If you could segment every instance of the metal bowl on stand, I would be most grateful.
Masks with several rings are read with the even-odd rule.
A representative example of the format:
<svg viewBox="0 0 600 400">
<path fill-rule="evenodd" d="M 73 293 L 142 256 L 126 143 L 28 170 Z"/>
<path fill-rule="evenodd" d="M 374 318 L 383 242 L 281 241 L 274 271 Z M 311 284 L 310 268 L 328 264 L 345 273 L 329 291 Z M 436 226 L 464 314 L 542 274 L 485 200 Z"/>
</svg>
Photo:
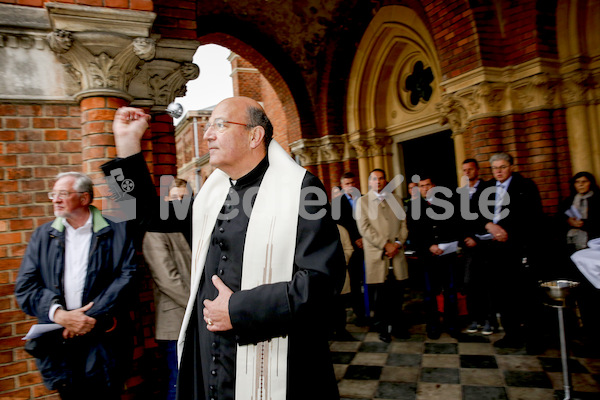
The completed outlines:
<svg viewBox="0 0 600 400">
<path fill-rule="evenodd" d="M 567 298 L 572 290 L 578 287 L 580 283 L 575 281 L 563 280 L 554 280 L 541 283 L 540 286 L 545 292 L 550 299 L 554 301 L 554 303 L 546 303 L 550 306 L 555 307 L 565 307 L 565 303 Z"/>
<path fill-rule="evenodd" d="M 540 283 L 540 287 L 544 290 L 548 297 L 546 304 L 557 309 L 558 312 L 559 332 L 561 352 L 561 360 L 563 376 L 564 400 L 572 400 L 571 393 L 572 383 L 568 368 L 568 359 L 567 342 L 565 332 L 564 318 L 563 311 L 566 306 L 566 302 L 568 297 L 572 292 L 581 283 L 567 280 L 555 280 Z"/>
</svg>

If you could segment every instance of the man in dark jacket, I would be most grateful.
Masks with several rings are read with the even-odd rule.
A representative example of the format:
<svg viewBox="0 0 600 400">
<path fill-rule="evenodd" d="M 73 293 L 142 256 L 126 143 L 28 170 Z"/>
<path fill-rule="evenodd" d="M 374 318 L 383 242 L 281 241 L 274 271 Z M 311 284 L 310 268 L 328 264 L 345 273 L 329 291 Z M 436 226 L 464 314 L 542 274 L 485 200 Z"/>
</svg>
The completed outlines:
<svg viewBox="0 0 600 400">
<path fill-rule="evenodd" d="M 411 200 L 407 219 L 410 238 L 415 247 L 420 264 L 423 268 L 425 283 L 426 330 L 429 339 L 439 339 L 444 327 L 451 336 L 456 337 L 461 333 L 458 324 L 457 293 L 458 280 L 460 275 L 458 270 L 457 251 L 458 242 L 461 238 L 461 231 L 457 230 L 459 210 L 455 205 L 451 190 L 447 188 L 436 189 L 435 184 L 430 175 L 421 175 L 419 183 L 420 198 Z M 443 326 L 438 309 L 437 298 L 442 292 L 444 296 Z"/>
<path fill-rule="evenodd" d="M 38 228 L 31 238 L 16 281 L 15 294 L 18 303 L 25 313 L 37 317 L 39 324 L 56 323 L 58 329 L 29 340 L 25 348 L 33 355 L 47 387 L 58 390 L 62 399 L 119 399 L 132 353 L 132 339 L 127 300 L 136 268 L 134 248 L 123 223 L 115 223 L 104 218 L 98 209 L 90 205 L 93 199 L 93 184 L 89 177 L 81 173 L 67 172 L 58 175 L 53 191 L 48 194 L 53 203 L 56 219 Z"/>
<path fill-rule="evenodd" d="M 480 224 L 493 238 L 487 255 L 493 282 L 491 289 L 498 305 L 502 323 L 506 334 L 504 338 L 496 342 L 494 346 L 516 348 L 521 347 L 527 341 L 531 348 L 539 346 L 539 335 L 542 328 L 535 319 L 541 314 L 540 303 L 536 298 L 539 273 L 536 269 L 540 264 L 542 238 L 544 234 L 544 218 L 540 195 L 534 182 L 513 171 L 513 157 L 505 153 L 498 153 L 489 158 L 494 179 L 489 184 L 496 189 L 490 197 L 495 199 L 487 210 L 483 210 Z"/>
<path fill-rule="evenodd" d="M 358 326 L 363 326 L 368 324 L 369 320 L 365 305 L 364 292 L 363 288 L 365 275 L 363 240 L 358 229 L 355 214 L 355 209 L 356 203 L 361 196 L 360 192 L 356 187 L 355 175 L 351 172 L 347 172 L 342 175 L 340 182 L 343 194 L 332 201 L 332 213 L 334 220 L 348 231 L 354 250 L 348 264 L 348 271 L 350 279 L 351 293 L 351 305 L 356 316 L 354 323 Z"/>
</svg>

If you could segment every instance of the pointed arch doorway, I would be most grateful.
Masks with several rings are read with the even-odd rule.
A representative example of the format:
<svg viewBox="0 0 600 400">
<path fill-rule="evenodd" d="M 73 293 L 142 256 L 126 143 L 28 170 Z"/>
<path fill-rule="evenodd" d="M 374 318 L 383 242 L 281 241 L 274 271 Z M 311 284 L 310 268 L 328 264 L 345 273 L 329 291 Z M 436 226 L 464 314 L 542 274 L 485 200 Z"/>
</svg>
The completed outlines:
<svg viewBox="0 0 600 400">
<path fill-rule="evenodd" d="M 368 192 L 367 180 L 369 171 L 374 168 L 384 168 L 390 177 L 400 174 L 406 177 L 407 172 L 418 170 L 418 164 L 427 164 L 430 170 L 450 171 L 456 185 L 456 154 L 463 154 L 462 146 L 455 143 L 447 144 L 451 136 L 446 127 L 439 124 L 440 115 L 435 105 L 441 101 L 440 81 L 441 73 L 433 40 L 425 24 L 416 11 L 404 6 L 387 6 L 381 8 L 371 22 L 361 40 L 351 70 L 346 113 L 349 143 L 357 152 L 362 193 Z M 432 147 L 443 153 L 443 157 L 430 157 Z M 407 178 L 399 194 L 405 195 Z M 415 140 L 430 135 L 429 139 Z"/>
</svg>

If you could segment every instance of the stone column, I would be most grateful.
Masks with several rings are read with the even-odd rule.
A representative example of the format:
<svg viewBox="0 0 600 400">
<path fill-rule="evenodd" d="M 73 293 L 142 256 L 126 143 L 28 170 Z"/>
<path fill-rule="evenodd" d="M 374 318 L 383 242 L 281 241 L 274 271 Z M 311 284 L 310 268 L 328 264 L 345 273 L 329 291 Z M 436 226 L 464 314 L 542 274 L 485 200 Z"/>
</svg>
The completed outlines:
<svg viewBox="0 0 600 400">
<path fill-rule="evenodd" d="M 600 161 L 598 158 L 598 149 L 599 145 L 597 136 L 598 132 L 592 132 L 593 123 L 593 119 L 590 112 L 595 108 L 587 105 L 586 99 L 589 83 L 589 76 L 580 70 L 563 79 L 562 94 L 566 107 L 566 116 L 568 131 L 568 139 L 571 157 L 572 168 L 573 174 L 582 171 L 588 171 L 597 174 L 600 170 Z"/>
<path fill-rule="evenodd" d="M 128 105 L 142 107 L 146 112 L 163 113 L 169 103 L 177 96 L 185 94 L 185 82 L 198 76 L 199 68 L 190 62 L 198 43 L 194 41 L 162 40 L 149 34 L 156 15 L 150 12 L 100 8 L 60 3 L 47 3 L 47 8 L 53 30 L 47 37 L 49 46 L 65 67 L 67 80 L 71 80 L 78 89 L 73 98 L 80 103 L 82 115 L 82 125 L 83 170 L 96 179 L 100 197 L 106 194 L 107 188 L 102 185 L 103 180 L 98 166 L 114 157 L 115 152 L 112 131 L 112 121 L 117 108 Z M 168 121 L 163 118 L 153 124 L 172 123 L 169 116 Z M 152 143 L 144 143 L 143 148 L 151 147 Z M 160 126 L 156 131 L 165 132 Z M 168 132 L 173 135 L 172 127 Z M 174 154 L 174 145 L 170 149 Z"/>
<path fill-rule="evenodd" d="M 359 140 L 361 139 L 351 141 L 351 144 L 354 148 L 356 152 L 358 160 L 359 171 L 360 185 L 360 189 L 361 193 L 367 193 L 369 190 L 368 181 L 368 177 L 371 170 L 371 164 L 369 158 L 369 144 L 367 140 Z"/>
</svg>

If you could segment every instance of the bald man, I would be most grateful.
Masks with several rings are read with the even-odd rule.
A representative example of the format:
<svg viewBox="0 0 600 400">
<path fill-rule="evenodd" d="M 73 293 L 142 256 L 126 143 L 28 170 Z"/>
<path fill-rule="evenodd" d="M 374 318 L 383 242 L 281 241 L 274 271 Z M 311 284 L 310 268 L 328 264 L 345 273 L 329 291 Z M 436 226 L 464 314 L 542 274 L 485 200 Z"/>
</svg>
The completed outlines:
<svg viewBox="0 0 600 400">
<path fill-rule="evenodd" d="M 228 399 L 272 398 L 277 399 L 338 399 L 339 395 L 328 348 L 327 329 L 334 295 L 344 282 L 344 260 L 337 229 L 331 218 L 324 188 L 318 179 L 296 164 L 272 138 L 273 128 L 262 107 L 254 100 L 242 96 L 224 100 L 216 106 L 206 126 L 204 137 L 209 149 L 211 165 L 217 168 L 204 184 L 193 205 L 192 270 L 191 292 L 178 343 L 180 366 L 177 395 L 180 400 L 217 398 Z M 148 126 L 149 117 L 139 109 L 122 108 L 117 111 L 113 127 L 119 158 L 103 169 L 108 176 L 119 167 L 124 179 L 133 179 L 135 188 L 129 195 L 138 198 L 147 179 L 139 141 Z"/>
</svg>

